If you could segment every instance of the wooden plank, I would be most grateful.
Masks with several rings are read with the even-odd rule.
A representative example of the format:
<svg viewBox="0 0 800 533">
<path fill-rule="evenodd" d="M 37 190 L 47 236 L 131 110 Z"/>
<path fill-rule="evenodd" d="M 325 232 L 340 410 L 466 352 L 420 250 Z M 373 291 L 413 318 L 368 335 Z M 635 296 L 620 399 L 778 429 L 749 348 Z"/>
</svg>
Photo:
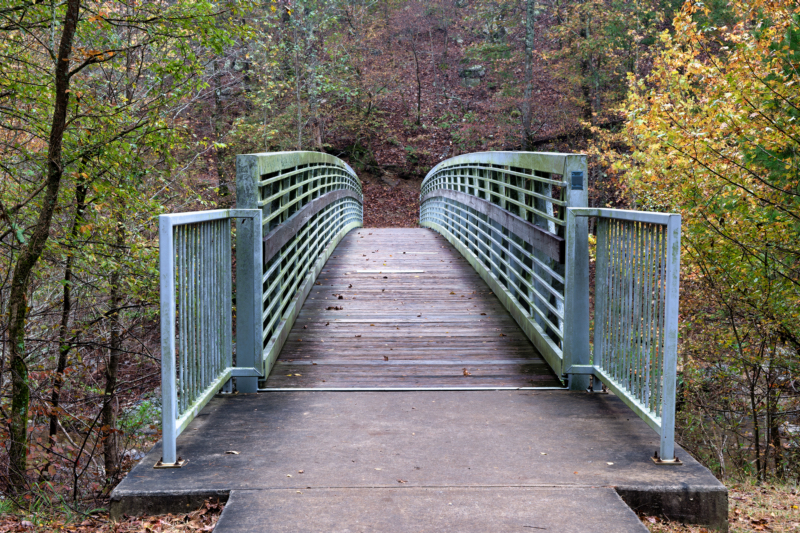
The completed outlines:
<svg viewBox="0 0 800 533">
<path fill-rule="evenodd" d="M 427 229 L 359 229 L 346 236 L 332 254 L 299 314 L 265 388 L 436 387 L 559 387 L 561 383 L 509 314 L 476 272 L 444 238 Z M 358 269 L 423 270 L 418 273 L 355 274 Z"/>
</svg>

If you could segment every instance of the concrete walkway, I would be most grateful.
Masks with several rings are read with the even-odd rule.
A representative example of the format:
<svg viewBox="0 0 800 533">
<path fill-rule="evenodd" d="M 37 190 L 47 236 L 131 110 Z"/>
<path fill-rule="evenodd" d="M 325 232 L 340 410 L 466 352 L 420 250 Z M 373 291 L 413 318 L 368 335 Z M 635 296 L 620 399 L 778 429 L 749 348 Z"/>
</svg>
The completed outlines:
<svg viewBox="0 0 800 533">
<path fill-rule="evenodd" d="M 534 387 L 562 385 L 485 283 L 443 238 L 428 230 L 362 230 L 352 232 L 340 243 L 311 292 L 267 383 L 268 393 L 216 397 L 178 438 L 178 455 L 189 461 L 182 469 L 152 469 L 162 453 L 157 445 L 112 493 L 112 514 L 179 512 L 199 505 L 205 497 L 215 496 L 229 500 L 216 530 L 223 533 L 303 531 L 336 532 L 525 532 L 529 531 L 621 533 L 646 531 L 634 511 L 727 529 L 727 490 L 713 475 L 682 450 L 676 452 L 683 466 L 657 466 L 649 459 L 659 447 L 658 436 L 614 395 L 552 390 L 496 390 L 491 387 Z M 341 387 L 370 388 L 374 391 L 329 391 Z M 482 390 L 412 390 L 443 387 Z M 405 391 L 373 390 L 400 387 Z"/>
<path fill-rule="evenodd" d="M 112 494 L 112 514 L 177 511 L 197 505 L 205 496 L 231 497 L 216 531 L 225 532 L 305 531 L 522 531 L 641 532 L 645 530 L 628 505 L 645 514 L 659 514 L 724 530 L 727 523 L 727 493 L 725 487 L 683 450 L 677 450 L 683 466 L 656 466 L 649 458 L 658 447 L 656 434 L 613 395 L 550 391 L 370 392 L 301 392 L 297 391 L 215 398 L 178 440 L 178 454 L 190 461 L 182 469 L 153 470 L 161 452 L 157 446 L 138 464 Z"/>
</svg>

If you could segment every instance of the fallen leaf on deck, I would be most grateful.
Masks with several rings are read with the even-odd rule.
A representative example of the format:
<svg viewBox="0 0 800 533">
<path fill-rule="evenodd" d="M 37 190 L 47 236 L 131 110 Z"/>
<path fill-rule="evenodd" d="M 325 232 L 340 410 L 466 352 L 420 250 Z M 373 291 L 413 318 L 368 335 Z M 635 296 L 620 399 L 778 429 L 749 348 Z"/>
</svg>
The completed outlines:
<svg viewBox="0 0 800 533">
<path fill-rule="evenodd" d="M 397 481 L 402 484 L 402 483 L 406 483 L 409 481 L 405 480 L 399 479 Z"/>
<path fill-rule="evenodd" d="M 463 368 L 463 375 L 465 376 L 469 376 L 473 375 L 466 369 L 468 368 Z"/>
<path fill-rule="evenodd" d="M 385 355 L 383 356 L 384 360 L 384 361 L 388 361 L 389 359 L 389 357 Z"/>
</svg>

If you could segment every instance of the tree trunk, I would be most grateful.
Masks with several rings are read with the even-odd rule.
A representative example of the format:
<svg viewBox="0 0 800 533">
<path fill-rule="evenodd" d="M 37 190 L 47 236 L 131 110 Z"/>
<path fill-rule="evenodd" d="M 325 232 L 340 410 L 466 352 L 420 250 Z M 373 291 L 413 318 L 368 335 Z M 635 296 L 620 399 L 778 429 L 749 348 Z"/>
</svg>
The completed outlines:
<svg viewBox="0 0 800 533">
<path fill-rule="evenodd" d="M 214 88 L 214 105 L 213 126 L 217 143 L 222 144 L 222 130 L 221 126 L 222 120 L 221 91 L 221 70 L 219 67 L 219 59 L 212 60 Z M 223 161 L 227 150 L 218 146 L 215 150 L 216 169 L 218 176 L 218 182 L 219 196 L 225 199 L 225 205 L 227 206 L 227 198 L 230 194 L 227 177 L 223 168 Z"/>
<path fill-rule="evenodd" d="M 70 79 L 69 69 L 74 37 L 76 30 L 80 8 L 80 0 L 68 0 L 54 72 L 54 107 L 48 143 L 47 166 L 47 175 L 42 206 L 29 241 L 22 251 L 14 267 L 9 300 L 9 322 L 10 368 L 12 379 L 12 397 L 10 430 L 9 471 L 12 488 L 19 491 L 26 488 L 27 452 L 27 432 L 30 391 L 28 371 L 25 359 L 25 326 L 27 315 L 27 296 L 31 274 L 43 251 L 49 236 L 53 213 L 56 207 L 63 171 L 62 153 L 64 132 L 66 127 Z"/>
<path fill-rule="evenodd" d="M 415 38 L 411 40 L 413 56 L 414 54 L 416 72 L 417 88 L 417 111 L 416 124 L 421 126 L 421 81 L 420 70 Z"/>
<path fill-rule="evenodd" d="M 532 119 L 531 101 L 532 93 L 533 71 L 533 57 L 535 30 L 534 22 L 535 0 L 526 0 L 526 7 L 525 55 L 525 84 L 522 115 L 523 125 L 523 145 L 527 151 L 531 149 L 532 137 L 531 127 Z"/>
<path fill-rule="evenodd" d="M 293 26 L 293 33 L 295 53 L 295 62 L 294 66 L 295 74 L 296 96 L 297 116 L 297 149 L 298 151 L 302 150 L 302 116 L 301 111 L 300 84 L 301 78 L 300 74 L 299 51 L 299 43 L 297 26 L 299 22 L 295 18 Z M 296 9 L 294 13 L 299 13 L 300 9 Z"/>
<path fill-rule="evenodd" d="M 65 371 L 71 346 L 67 340 L 72 303 L 72 273 L 74 254 L 71 250 L 68 254 L 65 267 L 61 323 L 59 333 L 59 355 L 51 399 L 51 409 L 49 429 L 49 435 L 52 441 L 58 430 L 58 413 L 61 389 L 63 385 Z M 78 227 L 83 218 L 87 188 L 84 183 L 80 183 L 76 186 L 75 199 L 76 205 L 74 218 L 70 233 L 70 244 L 74 247 L 77 237 Z"/>
<path fill-rule="evenodd" d="M 106 369 L 106 384 L 104 394 L 101 429 L 104 445 L 104 459 L 106 475 L 109 479 L 117 475 L 119 465 L 116 424 L 117 416 L 115 403 L 119 361 L 122 350 L 122 330 L 120 314 L 119 310 L 122 302 L 121 275 L 122 266 L 120 264 L 111 275 L 110 282 L 111 286 L 110 301 L 111 311 L 109 315 L 110 329 L 110 350 L 109 359 Z M 121 264 L 125 236 L 125 232 L 120 213 L 117 221 L 115 250 L 114 254 Z"/>
</svg>

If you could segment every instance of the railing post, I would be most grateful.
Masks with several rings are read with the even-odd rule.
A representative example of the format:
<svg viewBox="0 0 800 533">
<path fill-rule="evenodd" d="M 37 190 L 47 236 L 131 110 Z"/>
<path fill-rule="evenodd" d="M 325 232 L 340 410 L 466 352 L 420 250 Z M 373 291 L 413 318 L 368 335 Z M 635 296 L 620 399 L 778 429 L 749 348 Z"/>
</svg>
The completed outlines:
<svg viewBox="0 0 800 533">
<path fill-rule="evenodd" d="M 262 272 L 263 268 L 262 247 L 262 217 L 258 216 L 251 220 L 243 219 L 237 221 L 236 244 L 236 341 L 237 351 L 236 366 L 260 368 L 262 360 Z M 255 156 L 241 155 L 237 157 L 237 209 L 259 209 L 258 200 L 258 162 Z M 258 388 L 258 377 L 240 377 L 236 378 L 237 391 L 243 393 L 256 393 Z"/>
<path fill-rule="evenodd" d="M 173 227 L 168 217 L 162 215 L 159 220 L 160 301 L 161 317 L 161 352 L 162 356 L 161 369 L 162 397 L 162 463 L 169 464 L 175 464 L 177 460 L 176 444 L 177 434 L 176 420 L 177 416 L 176 351 L 175 335 L 176 331 L 174 257 L 173 248 Z"/>
<path fill-rule="evenodd" d="M 664 355 L 662 377 L 664 381 L 661 418 L 661 436 L 660 451 L 661 461 L 670 462 L 674 460 L 674 438 L 676 383 L 674 378 L 677 372 L 678 311 L 679 303 L 680 258 L 681 242 L 681 216 L 676 214 L 669 217 L 667 225 L 667 257 L 665 287 L 665 330 Z"/>
<path fill-rule="evenodd" d="M 588 221 L 586 217 L 575 217 L 567 208 L 566 241 L 564 329 L 563 350 L 563 368 L 568 369 L 573 365 L 588 365 L 590 361 L 589 328 L 590 323 L 589 310 L 589 267 L 588 244 Z M 567 207 L 586 207 L 588 203 L 588 172 L 586 156 L 576 155 L 567 157 L 564 172 L 564 179 L 567 183 Z M 589 375 L 569 375 L 569 386 L 571 390 L 586 390 L 589 386 Z"/>
</svg>

